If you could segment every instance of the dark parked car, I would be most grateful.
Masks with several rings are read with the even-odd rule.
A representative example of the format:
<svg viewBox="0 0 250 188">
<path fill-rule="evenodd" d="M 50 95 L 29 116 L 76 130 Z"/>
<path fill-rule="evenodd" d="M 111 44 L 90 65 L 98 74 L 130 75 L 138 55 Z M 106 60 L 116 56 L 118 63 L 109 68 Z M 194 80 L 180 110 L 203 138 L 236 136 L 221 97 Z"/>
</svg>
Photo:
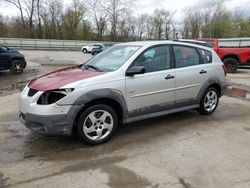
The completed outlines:
<svg viewBox="0 0 250 188">
<path fill-rule="evenodd" d="M 113 46 L 113 44 L 105 44 L 101 45 L 101 46 L 97 48 L 93 48 L 91 54 L 94 55 L 95 55 Z"/>
<path fill-rule="evenodd" d="M 9 49 L 8 47 L 1 45 L 0 46 L 0 70 L 10 70 L 11 73 L 22 73 L 24 68 L 26 67 L 26 63 L 24 55 L 22 54 L 16 50 Z"/>
</svg>

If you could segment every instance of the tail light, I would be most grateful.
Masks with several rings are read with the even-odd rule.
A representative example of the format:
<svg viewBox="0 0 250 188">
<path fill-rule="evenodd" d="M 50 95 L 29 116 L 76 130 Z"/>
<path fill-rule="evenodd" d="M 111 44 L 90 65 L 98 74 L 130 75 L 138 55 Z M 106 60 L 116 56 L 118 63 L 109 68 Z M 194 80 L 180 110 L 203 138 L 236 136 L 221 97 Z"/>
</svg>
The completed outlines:
<svg viewBox="0 0 250 188">
<path fill-rule="evenodd" d="M 227 70 L 225 64 L 223 64 L 222 67 L 224 71 L 225 77 L 227 74 Z"/>
</svg>

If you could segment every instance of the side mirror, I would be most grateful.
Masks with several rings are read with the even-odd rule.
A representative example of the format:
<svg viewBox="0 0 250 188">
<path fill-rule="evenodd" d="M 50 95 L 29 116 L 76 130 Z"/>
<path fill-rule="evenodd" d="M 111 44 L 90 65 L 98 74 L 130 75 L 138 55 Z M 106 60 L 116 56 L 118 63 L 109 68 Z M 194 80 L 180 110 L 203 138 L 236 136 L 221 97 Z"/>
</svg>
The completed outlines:
<svg viewBox="0 0 250 188">
<path fill-rule="evenodd" d="M 145 72 L 145 70 L 144 66 L 134 66 L 130 68 L 129 68 L 126 73 L 126 76 L 133 76 L 137 74 L 144 74 Z"/>
</svg>

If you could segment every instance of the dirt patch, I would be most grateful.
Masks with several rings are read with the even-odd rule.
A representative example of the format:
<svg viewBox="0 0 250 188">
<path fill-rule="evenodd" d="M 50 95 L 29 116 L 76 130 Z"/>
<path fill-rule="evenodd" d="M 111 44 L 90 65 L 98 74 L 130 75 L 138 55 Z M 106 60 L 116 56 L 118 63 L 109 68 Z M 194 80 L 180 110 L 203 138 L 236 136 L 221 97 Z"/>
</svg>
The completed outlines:
<svg viewBox="0 0 250 188">
<path fill-rule="evenodd" d="M 250 127 L 243 127 L 244 130 L 250 132 Z"/>
<path fill-rule="evenodd" d="M 184 188 L 193 188 L 193 187 L 190 183 L 186 182 L 187 181 L 183 178 L 180 178 L 179 176 L 179 182 L 183 187 Z"/>
<path fill-rule="evenodd" d="M 106 184 L 112 187 L 121 187 L 125 185 L 127 186 L 125 187 L 139 187 L 137 188 L 150 186 L 151 184 L 147 179 L 140 176 L 128 169 L 120 167 L 120 166 L 116 164 L 119 163 L 127 159 L 127 157 L 125 156 L 118 156 L 114 157 L 106 157 L 99 159 L 97 159 L 85 160 L 79 163 L 63 168 L 61 171 L 47 175 L 17 183 L 14 185 L 20 185 L 43 179 L 49 178 L 67 173 L 71 173 L 85 171 L 94 170 L 98 169 L 107 174 L 109 178 L 109 182 Z"/>
<path fill-rule="evenodd" d="M 10 178 L 7 177 L 6 179 L 2 173 L 0 173 L 0 188 L 4 188 L 7 187 L 7 180 Z"/>
<path fill-rule="evenodd" d="M 120 187 L 135 188 L 133 187 L 141 188 L 148 187 L 152 187 L 151 183 L 145 178 L 138 175 L 134 172 L 126 168 L 122 168 L 116 165 L 111 165 L 104 169 L 104 167 L 102 170 L 109 175 L 109 180 L 108 184 L 109 186 L 115 188 Z"/>
</svg>

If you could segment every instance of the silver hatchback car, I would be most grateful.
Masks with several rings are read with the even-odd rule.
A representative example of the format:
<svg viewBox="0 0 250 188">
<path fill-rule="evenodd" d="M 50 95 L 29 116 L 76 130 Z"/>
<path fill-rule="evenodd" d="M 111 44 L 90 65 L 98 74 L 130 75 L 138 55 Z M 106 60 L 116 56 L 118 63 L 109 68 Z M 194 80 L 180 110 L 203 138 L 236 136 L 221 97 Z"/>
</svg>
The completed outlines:
<svg viewBox="0 0 250 188">
<path fill-rule="evenodd" d="M 218 105 L 219 99 L 223 94 L 225 89 L 225 72 L 223 64 L 217 55 L 212 49 L 202 46 L 190 43 L 171 41 L 147 41 L 143 42 L 135 42 L 119 44 L 109 49 L 98 55 L 85 64 L 56 71 L 47 74 L 30 81 L 21 94 L 19 103 L 20 113 L 20 120 L 30 129 L 39 133 L 50 135 L 72 135 L 75 131 L 80 138 L 90 144 L 99 144 L 105 142 L 113 135 L 119 124 L 123 124 L 191 109 L 197 109 L 201 114 L 208 115 L 213 113 L 216 109 Z"/>
</svg>

